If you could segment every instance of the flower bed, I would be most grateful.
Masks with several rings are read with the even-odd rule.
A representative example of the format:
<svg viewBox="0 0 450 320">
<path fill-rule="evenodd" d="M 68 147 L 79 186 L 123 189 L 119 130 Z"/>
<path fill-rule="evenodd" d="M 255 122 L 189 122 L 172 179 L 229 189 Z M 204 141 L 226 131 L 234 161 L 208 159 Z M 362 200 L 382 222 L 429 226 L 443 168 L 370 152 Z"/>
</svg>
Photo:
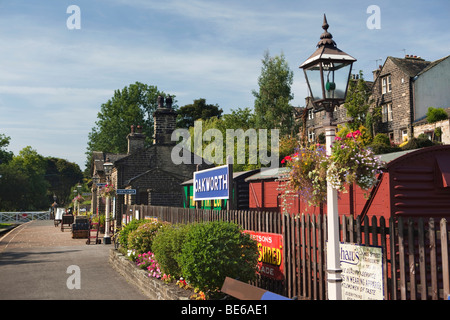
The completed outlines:
<svg viewBox="0 0 450 320">
<path fill-rule="evenodd" d="M 250 281 L 256 277 L 256 271 L 258 255 L 257 243 L 236 224 L 222 221 L 189 224 L 185 225 L 165 223 L 156 221 L 146 221 L 130 223 L 121 230 L 119 236 L 120 245 L 119 249 L 139 273 L 139 278 L 145 277 L 157 282 L 153 283 L 174 285 L 190 291 L 190 298 L 195 300 L 216 299 L 223 296 L 219 289 L 227 276 L 234 278 L 238 277 L 243 281 Z"/>
<path fill-rule="evenodd" d="M 189 300 L 194 293 L 194 290 L 186 290 L 179 287 L 174 283 L 167 283 L 160 279 L 148 276 L 148 272 L 140 268 L 117 250 L 111 249 L 109 261 L 115 270 L 125 277 L 126 280 L 134 285 L 148 297 L 153 300 Z"/>
</svg>

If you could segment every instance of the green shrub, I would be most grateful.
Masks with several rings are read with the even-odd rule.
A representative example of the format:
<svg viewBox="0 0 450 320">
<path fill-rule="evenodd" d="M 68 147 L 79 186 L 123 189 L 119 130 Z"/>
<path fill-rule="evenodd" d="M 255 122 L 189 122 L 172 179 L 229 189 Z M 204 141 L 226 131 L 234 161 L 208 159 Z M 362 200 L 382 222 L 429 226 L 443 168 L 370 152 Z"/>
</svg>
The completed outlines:
<svg viewBox="0 0 450 320">
<path fill-rule="evenodd" d="M 374 138 L 372 143 L 375 144 L 383 144 L 389 146 L 390 146 L 390 140 L 388 136 L 385 134 L 379 133 L 377 134 L 376 134 Z"/>
<path fill-rule="evenodd" d="M 173 225 L 165 225 L 160 229 L 153 240 L 152 250 L 163 272 L 176 278 L 182 277 L 181 268 L 178 262 L 182 247 L 186 237 L 186 235 L 189 230 L 190 225 L 182 224 L 175 224 Z"/>
<path fill-rule="evenodd" d="M 145 220 L 131 220 L 127 225 L 123 226 L 119 233 L 118 237 L 120 246 L 124 248 L 124 249 L 128 249 L 128 237 L 131 232 L 135 230 L 142 224 L 146 222 Z"/>
<path fill-rule="evenodd" d="M 373 143 L 368 146 L 370 148 L 371 148 L 374 153 L 374 154 L 378 155 L 383 154 L 400 151 L 403 150 L 397 146 L 392 146 L 381 143 Z"/>
<path fill-rule="evenodd" d="M 429 107 L 426 114 L 426 118 L 428 123 L 432 123 L 448 119 L 448 115 L 446 111 L 442 108 L 439 108 Z"/>
<path fill-rule="evenodd" d="M 151 251 L 152 243 L 155 236 L 158 231 L 165 223 L 154 221 L 146 221 L 146 222 L 138 226 L 137 229 L 129 233 L 128 238 L 128 249 L 135 250 L 137 254 L 147 253 L 147 252 Z"/>
<path fill-rule="evenodd" d="M 402 147 L 403 150 L 411 150 L 426 147 L 432 146 L 435 144 L 430 140 L 424 135 L 425 136 L 420 136 L 417 138 L 413 138 L 410 140 L 408 142 L 405 146 Z"/>
<path fill-rule="evenodd" d="M 193 286 L 202 289 L 215 291 L 222 286 L 226 276 L 233 278 L 238 278 L 242 281 L 247 282 L 255 278 L 258 253 L 256 241 L 252 240 L 248 234 L 244 234 L 239 226 L 233 223 L 218 221 L 214 222 L 200 223 L 191 225 L 186 235 L 185 241 L 178 261 L 183 275 Z"/>
</svg>

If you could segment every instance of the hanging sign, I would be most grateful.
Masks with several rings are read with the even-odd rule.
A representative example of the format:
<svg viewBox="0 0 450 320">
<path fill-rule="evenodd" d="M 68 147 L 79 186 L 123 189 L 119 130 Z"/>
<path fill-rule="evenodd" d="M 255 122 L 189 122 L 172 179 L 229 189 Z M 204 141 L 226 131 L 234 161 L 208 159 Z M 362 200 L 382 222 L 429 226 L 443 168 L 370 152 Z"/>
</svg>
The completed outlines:
<svg viewBox="0 0 450 320">
<path fill-rule="evenodd" d="M 136 193 L 136 189 L 117 189 L 116 192 L 117 195 L 135 195 Z"/>
<path fill-rule="evenodd" d="M 342 296 L 343 300 L 383 300 L 384 296 L 382 257 L 382 247 L 364 246 L 347 243 L 340 243 L 340 264 L 342 271 Z"/>
<path fill-rule="evenodd" d="M 231 188 L 232 178 L 232 172 L 231 165 L 226 165 L 217 167 L 200 171 L 194 172 L 193 177 L 193 200 L 196 201 L 202 200 L 223 199 L 229 199 L 230 192 Z"/>
</svg>

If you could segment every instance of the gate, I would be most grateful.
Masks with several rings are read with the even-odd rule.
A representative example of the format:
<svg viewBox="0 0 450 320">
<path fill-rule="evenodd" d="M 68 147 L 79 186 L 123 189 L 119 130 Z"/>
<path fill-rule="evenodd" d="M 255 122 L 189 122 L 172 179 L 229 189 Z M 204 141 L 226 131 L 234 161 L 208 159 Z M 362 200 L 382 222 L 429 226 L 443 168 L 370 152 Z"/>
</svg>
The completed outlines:
<svg viewBox="0 0 450 320">
<path fill-rule="evenodd" d="M 23 223 L 28 222 L 34 220 L 49 220 L 50 218 L 50 210 L 48 211 L 34 211 L 12 212 L 0 212 L 0 223 Z"/>
</svg>

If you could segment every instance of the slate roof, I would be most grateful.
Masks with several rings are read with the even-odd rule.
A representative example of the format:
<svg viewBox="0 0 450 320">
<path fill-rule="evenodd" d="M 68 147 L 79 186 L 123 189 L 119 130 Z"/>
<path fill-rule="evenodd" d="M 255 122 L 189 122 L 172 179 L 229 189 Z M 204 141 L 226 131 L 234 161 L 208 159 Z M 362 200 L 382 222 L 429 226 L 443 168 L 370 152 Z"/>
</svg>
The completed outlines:
<svg viewBox="0 0 450 320">
<path fill-rule="evenodd" d="M 420 59 L 398 58 L 390 56 L 387 58 L 389 59 L 394 63 L 406 74 L 411 77 L 415 77 L 417 75 L 430 65 L 432 62 Z"/>
</svg>

